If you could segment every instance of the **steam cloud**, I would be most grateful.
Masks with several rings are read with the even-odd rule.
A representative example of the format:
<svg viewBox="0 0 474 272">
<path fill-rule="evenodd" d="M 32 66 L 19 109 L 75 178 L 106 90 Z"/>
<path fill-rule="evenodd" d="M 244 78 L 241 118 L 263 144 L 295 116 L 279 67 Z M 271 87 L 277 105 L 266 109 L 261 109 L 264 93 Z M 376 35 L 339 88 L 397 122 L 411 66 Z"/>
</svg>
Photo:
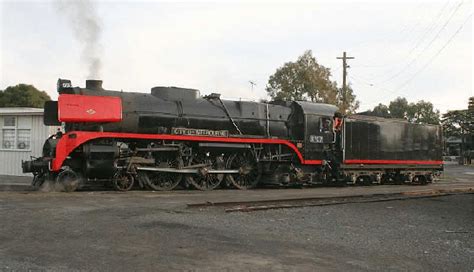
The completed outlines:
<svg viewBox="0 0 474 272">
<path fill-rule="evenodd" d="M 102 33 L 101 26 L 101 21 L 98 15 L 95 3 L 90 0 L 58 0 L 55 2 L 58 13 L 66 18 L 72 29 L 75 37 L 82 45 L 81 59 L 88 66 L 88 79 L 99 79 L 101 67 L 102 65 L 100 51 L 101 51 L 100 38 Z"/>
</svg>

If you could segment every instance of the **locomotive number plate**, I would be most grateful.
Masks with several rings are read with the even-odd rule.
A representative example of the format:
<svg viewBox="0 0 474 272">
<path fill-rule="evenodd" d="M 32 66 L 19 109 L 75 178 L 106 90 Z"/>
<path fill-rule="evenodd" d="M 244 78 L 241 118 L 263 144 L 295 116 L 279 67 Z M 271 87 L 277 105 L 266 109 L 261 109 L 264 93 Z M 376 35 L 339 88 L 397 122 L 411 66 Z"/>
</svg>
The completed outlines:
<svg viewBox="0 0 474 272">
<path fill-rule="evenodd" d="M 310 137 L 309 138 L 311 143 L 323 143 L 323 136 L 310 135 Z"/>
<path fill-rule="evenodd" d="M 228 131 L 226 130 L 210 130 L 202 129 L 182 128 L 172 128 L 172 134 L 179 135 L 200 136 L 224 137 L 228 137 L 229 135 Z"/>
</svg>

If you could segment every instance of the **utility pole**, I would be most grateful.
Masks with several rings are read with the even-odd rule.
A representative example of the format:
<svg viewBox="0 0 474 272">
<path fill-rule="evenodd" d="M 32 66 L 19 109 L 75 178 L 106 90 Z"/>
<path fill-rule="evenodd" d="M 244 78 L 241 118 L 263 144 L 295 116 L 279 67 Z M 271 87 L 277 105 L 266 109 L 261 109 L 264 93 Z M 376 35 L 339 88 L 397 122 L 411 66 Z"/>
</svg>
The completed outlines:
<svg viewBox="0 0 474 272">
<path fill-rule="evenodd" d="M 343 84 L 341 96 L 342 96 L 342 104 L 345 105 L 346 103 L 346 96 L 347 86 L 346 82 L 347 72 L 347 68 L 349 68 L 349 66 L 347 64 L 347 60 L 350 59 L 354 59 L 354 57 L 348 57 L 346 54 L 346 52 L 343 52 L 343 56 L 341 57 L 337 57 L 337 59 L 342 59 L 343 61 Z M 344 111 L 346 110 L 348 109 L 344 109 Z"/>
</svg>

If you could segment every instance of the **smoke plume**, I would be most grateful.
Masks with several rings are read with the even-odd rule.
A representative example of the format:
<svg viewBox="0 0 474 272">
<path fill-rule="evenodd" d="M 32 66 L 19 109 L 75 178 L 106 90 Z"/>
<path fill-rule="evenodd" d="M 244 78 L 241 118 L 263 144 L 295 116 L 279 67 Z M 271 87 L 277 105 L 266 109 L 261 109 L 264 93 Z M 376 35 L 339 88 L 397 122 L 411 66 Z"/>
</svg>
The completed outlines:
<svg viewBox="0 0 474 272">
<path fill-rule="evenodd" d="M 101 50 L 100 40 L 102 32 L 101 27 L 101 21 L 98 15 L 97 8 L 94 2 L 90 0 L 57 0 L 55 3 L 59 14 L 67 20 L 77 41 L 79 41 L 82 47 L 81 58 L 84 63 L 88 68 L 88 79 L 100 79 L 101 61 L 100 48 Z"/>
</svg>

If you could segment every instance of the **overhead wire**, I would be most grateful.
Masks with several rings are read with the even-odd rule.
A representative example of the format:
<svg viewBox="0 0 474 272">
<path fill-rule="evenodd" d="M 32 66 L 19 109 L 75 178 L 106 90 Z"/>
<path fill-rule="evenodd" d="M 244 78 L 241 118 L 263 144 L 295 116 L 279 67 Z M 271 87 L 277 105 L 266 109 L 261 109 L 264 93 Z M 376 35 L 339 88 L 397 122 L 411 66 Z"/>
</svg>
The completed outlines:
<svg viewBox="0 0 474 272">
<path fill-rule="evenodd" d="M 419 24 L 422 22 L 426 15 L 426 13 L 424 13 L 420 12 L 420 10 L 424 11 L 426 9 L 422 7 L 427 3 L 421 2 L 414 9 L 413 7 L 413 15 L 415 15 L 417 19 L 415 23 L 411 25 L 407 23 L 403 26 L 402 30 L 398 31 L 399 34 L 403 34 L 401 40 L 407 40 L 411 39 L 411 35 Z M 386 32 L 385 34 L 379 35 L 377 39 L 375 41 L 386 41 L 386 37 L 396 37 L 393 32 Z M 352 45 L 350 49 L 352 48 L 353 49 L 369 43 L 373 43 L 374 41 L 374 40 L 369 41 L 367 40 L 354 45 Z M 388 46 L 392 46 L 395 42 L 391 42 Z M 413 17 L 415 16 L 411 16 L 412 15 L 411 13 L 409 17 Z"/>
<path fill-rule="evenodd" d="M 398 89 L 402 89 L 404 87 L 416 77 L 416 75 L 420 73 L 426 69 L 452 41 L 458 34 L 472 17 L 472 13 L 471 13 L 462 24 L 447 41 L 429 60 L 424 66 L 419 69 L 408 79 L 401 84 L 398 88 Z"/>
<path fill-rule="evenodd" d="M 449 3 L 449 0 L 443 5 L 443 6 L 436 16 L 435 17 L 430 24 L 430 25 L 422 34 L 415 44 L 410 50 L 408 54 L 408 57 L 420 46 L 430 32 L 436 28 L 437 25 L 439 20 L 446 9 Z"/>
<path fill-rule="evenodd" d="M 406 80 L 402 83 L 395 89 L 384 88 L 377 84 L 372 83 L 369 81 L 363 79 L 358 76 L 349 75 L 349 77 L 359 82 L 372 87 L 377 87 L 381 90 L 383 94 L 399 94 L 406 95 L 401 93 L 402 89 L 408 85 L 412 80 L 416 78 L 417 75 L 425 70 L 442 52 L 454 39 L 466 25 L 472 17 L 472 13 L 471 13 L 448 39 L 426 63 Z M 378 99 L 367 102 L 368 105 L 373 105 L 379 103 L 380 99 Z"/>
<path fill-rule="evenodd" d="M 442 32 L 447 26 L 450 22 L 459 9 L 463 4 L 462 0 L 455 8 L 454 10 L 446 21 L 431 40 L 430 41 L 416 56 L 401 69 L 396 73 L 380 82 L 376 83 L 379 85 L 383 84 L 392 80 L 396 78 L 405 72 L 408 68 L 412 66 L 415 62 L 425 51 L 437 40 L 439 36 Z"/>
<path fill-rule="evenodd" d="M 450 0 L 449 0 L 445 2 L 445 4 L 439 9 L 438 13 L 434 16 L 429 25 L 415 40 L 415 43 L 411 48 L 407 55 L 406 53 L 406 58 L 409 58 L 412 54 L 423 42 L 429 33 L 430 33 L 435 29 L 436 29 L 440 18 L 441 18 L 444 13 L 450 2 Z M 402 61 L 398 61 L 395 63 L 386 63 L 377 65 L 357 64 L 356 68 L 376 68 L 396 66 L 397 65 L 404 62 L 404 60 L 400 60 Z M 394 70 L 396 69 L 390 69 L 389 73 Z"/>
</svg>

